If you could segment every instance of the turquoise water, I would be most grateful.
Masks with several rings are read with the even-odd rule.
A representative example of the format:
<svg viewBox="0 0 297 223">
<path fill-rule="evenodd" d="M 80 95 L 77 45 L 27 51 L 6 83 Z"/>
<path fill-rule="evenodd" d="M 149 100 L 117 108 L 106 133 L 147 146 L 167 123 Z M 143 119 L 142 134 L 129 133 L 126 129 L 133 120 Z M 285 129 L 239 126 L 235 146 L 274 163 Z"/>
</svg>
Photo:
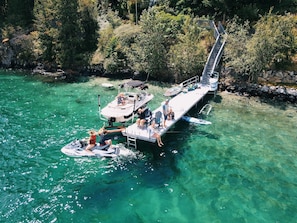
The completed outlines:
<svg viewBox="0 0 297 223">
<path fill-rule="evenodd" d="M 34 77 L 0 71 L 0 147 L 1 151 L 0 164 L 0 222 L 181 222 L 297 222 L 297 133 L 297 108 L 283 103 L 267 103 L 224 93 L 220 93 L 215 99 L 210 101 L 214 108 L 208 118 L 213 124 L 208 126 L 196 126 L 180 121 L 163 139 L 165 145 L 162 149 L 147 143 L 139 143 L 135 158 L 124 158 L 116 160 L 104 159 L 70 158 L 60 152 L 61 147 L 73 139 L 86 137 L 88 129 L 101 127 L 103 123 L 98 116 L 97 94 L 101 95 L 102 107 L 116 95 L 117 91 L 107 91 L 101 88 L 101 84 L 110 80 L 100 78 L 78 83 L 48 83 L 38 80 Z M 151 107 L 156 108 L 163 99 L 164 88 L 152 84 L 149 89 L 156 95 Z M 112 81 L 115 85 L 121 81 Z"/>
</svg>

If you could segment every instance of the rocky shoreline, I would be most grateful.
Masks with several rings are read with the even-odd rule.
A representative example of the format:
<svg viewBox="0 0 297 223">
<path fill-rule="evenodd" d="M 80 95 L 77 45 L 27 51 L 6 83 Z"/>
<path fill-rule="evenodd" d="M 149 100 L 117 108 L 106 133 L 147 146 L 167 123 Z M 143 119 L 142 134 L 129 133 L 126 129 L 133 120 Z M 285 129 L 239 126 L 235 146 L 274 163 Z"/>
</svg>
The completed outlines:
<svg viewBox="0 0 297 223">
<path fill-rule="evenodd" d="M 270 77 L 269 79 L 266 73 L 265 73 L 259 77 L 260 81 L 261 81 L 268 84 L 259 84 L 251 83 L 237 80 L 239 79 L 234 78 L 235 74 L 230 74 L 230 72 L 223 72 L 220 79 L 219 90 L 234 93 L 245 96 L 254 96 L 262 98 L 285 102 L 297 103 L 297 90 L 296 86 L 297 81 L 297 73 L 287 72 L 281 72 L 277 71 L 273 76 L 270 72 Z M 290 76 L 290 81 L 288 81 L 288 76 Z M 273 84 L 269 84 L 267 83 L 275 83 Z M 283 84 L 277 84 L 281 82 Z M 290 87 L 288 86 L 294 86 L 296 87 Z"/>
<path fill-rule="evenodd" d="M 244 82 L 230 81 L 230 76 L 222 75 L 219 85 L 219 91 L 226 91 L 231 93 L 235 93 L 240 95 L 249 97 L 250 96 L 254 96 L 266 99 L 269 99 L 277 101 L 288 102 L 293 103 L 297 103 L 297 88 L 291 88 L 286 86 L 278 85 L 270 85 L 256 84 Z M 101 72 L 92 72 L 86 71 L 80 74 L 80 76 L 109 76 Z M 62 79 L 66 80 L 73 80 L 73 75 L 69 74 L 66 72 L 59 72 L 59 77 L 62 73 Z M 56 73 L 54 71 L 52 75 L 48 75 L 52 72 L 48 72 L 43 74 L 43 75 L 57 79 Z M 134 75 L 125 73 L 125 78 L 131 77 Z"/>
<path fill-rule="evenodd" d="M 282 86 L 272 86 L 253 84 L 249 84 L 241 85 L 243 84 L 233 85 L 227 84 L 224 82 L 220 82 L 219 86 L 219 90 L 222 91 L 227 91 L 233 93 L 237 93 L 244 96 L 257 96 L 263 98 L 270 99 L 278 101 L 286 102 L 297 103 L 297 90 L 293 88 L 289 88 Z"/>
</svg>

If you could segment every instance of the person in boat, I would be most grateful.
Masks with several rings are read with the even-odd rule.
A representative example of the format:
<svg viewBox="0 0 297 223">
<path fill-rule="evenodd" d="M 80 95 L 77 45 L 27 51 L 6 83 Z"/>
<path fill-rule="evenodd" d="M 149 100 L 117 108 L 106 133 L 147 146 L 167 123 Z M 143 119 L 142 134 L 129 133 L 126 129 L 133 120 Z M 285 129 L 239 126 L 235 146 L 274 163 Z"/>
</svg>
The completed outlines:
<svg viewBox="0 0 297 223">
<path fill-rule="evenodd" d="M 90 136 L 88 141 L 88 145 L 85 149 L 86 151 L 90 151 L 91 153 L 91 149 L 95 146 L 96 142 L 96 134 L 95 130 L 90 130 L 89 133 Z"/>
<path fill-rule="evenodd" d="M 148 128 L 149 133 L 149 137 L 156 138 L 157 143 L 159 147 L 161 147 L 165 144 L 162 141 L 161 136 L 157 130 L 155 125 L 155 121 L 153 120 L 151 124 Z"/>
<path fill-rule="evenodd" d="M 98 130 L 98 134 L 100 138 L 99 142 L 100 146 L 109 145 L 107 144 L 112 145 L 112 141 L 108 135 L 108 130 L 107 130 L 103 127 Z"/>
<path fill-rule="evenodd" d="M 119 105 L 125 105 L 125 97 L 123 93 L 120 93 L 117 98 L 118 102 L 117 100 L 118 104 Z"/>
<path fill-rule="evenodd" d="M 166 127 L 166 120 L 173 120 L 174 118 L 174 113 L 172 109 L 169 105 L 169 99 L 166 99 L 166 100 L 162 107 L 163 108 L 164 122 L 163 126 Z"/>
</svg>

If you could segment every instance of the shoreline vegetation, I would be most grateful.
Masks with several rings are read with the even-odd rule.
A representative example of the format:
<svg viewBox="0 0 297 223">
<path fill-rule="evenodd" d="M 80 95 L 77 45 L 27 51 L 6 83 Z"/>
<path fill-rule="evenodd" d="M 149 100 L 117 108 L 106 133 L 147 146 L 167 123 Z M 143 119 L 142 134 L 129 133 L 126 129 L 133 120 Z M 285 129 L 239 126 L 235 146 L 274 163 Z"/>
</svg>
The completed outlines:
<svg viewBox="0 0 297 223">
<path fill-rule="evenodd" d="M 66 81 L 71 82 L 91 76 L 99 76 L 117 79 L 124 79 L 128 78 L 163 82 L 177 84 L 194 76 L 202 74 L 204 66 L 215 42 L 214 27 L 220 21 L 226 32 L 224 36 L 226 43 L 220 66 L 215 69 L 220 75 L 220 89 L 245 95 L 264 97 L 296 103 L 297 75 L 296 69 L 297 65 L 297 8 L 295 2 L 290 0 L 285 3 L 248 1 L 241 3 L 224 1 L 223 3 L 205 1 L 192 3 L 184 1 L 178 3 L 174 0 L 158 1 L 121 1 L 117 5 L 114 1 L 48 0 L 34 2 L 25 0 L 21 3 L 17 1 L 5 1 L 0 4 L 0 11 L 3 18 L 0 22 L 0 66 L 4 69 L 22 69 L 31 72 L 51 81 Z"/>
</svg>

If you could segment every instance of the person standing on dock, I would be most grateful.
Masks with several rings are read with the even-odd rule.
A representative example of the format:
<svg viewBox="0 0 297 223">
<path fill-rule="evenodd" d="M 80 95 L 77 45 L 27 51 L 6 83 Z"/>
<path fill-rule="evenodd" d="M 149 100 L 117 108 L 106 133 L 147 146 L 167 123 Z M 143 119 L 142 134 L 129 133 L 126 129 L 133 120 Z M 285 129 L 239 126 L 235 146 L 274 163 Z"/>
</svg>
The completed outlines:
<svg viewBox="0 0 297 223">
<path fill-rule="evenodd" d="M 171 107 L 169 105 L 169 99 L 166 99 L 165 104 L 164 103 L 163 108 L 164 122 L 163 125 L 165 129 L 166 127 L 166 120 L 174 119 L 174 114 Z"/>
</svg>

